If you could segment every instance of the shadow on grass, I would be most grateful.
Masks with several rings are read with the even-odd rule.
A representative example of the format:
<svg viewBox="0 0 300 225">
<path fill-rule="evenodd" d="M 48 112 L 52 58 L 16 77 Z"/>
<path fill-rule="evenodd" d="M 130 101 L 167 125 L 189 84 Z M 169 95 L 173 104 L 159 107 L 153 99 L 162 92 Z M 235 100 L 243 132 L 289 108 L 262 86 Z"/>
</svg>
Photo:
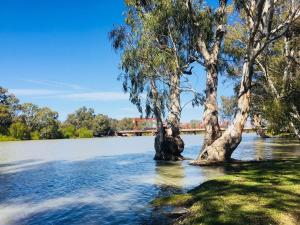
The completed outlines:
<svg viewBox="0 0 300 225">
<path fill-rule="evenodd" d="M 300 159 L 291 159 L 289 160 L 284 160 L 230 164 L 226 165 L 225 168 L 229 175 L 221 177 L 217 179 L 208 181 L 184 195 L 178 195 L 171 197 L 157 200 L 153 204 L 162 205 L 180 205 L 189 208 L 190 213 L 182 218 L 177 219 L 174 223 L 187 224 L 288 224 L 300 224 Z"/>
</svg>

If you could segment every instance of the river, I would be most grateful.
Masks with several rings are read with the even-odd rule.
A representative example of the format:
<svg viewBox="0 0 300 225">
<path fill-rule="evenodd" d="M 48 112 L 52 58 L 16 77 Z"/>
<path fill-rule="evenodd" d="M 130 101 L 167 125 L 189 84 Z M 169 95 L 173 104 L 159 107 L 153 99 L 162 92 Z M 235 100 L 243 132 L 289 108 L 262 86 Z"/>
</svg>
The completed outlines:
<svg viewBox="0 0 300 225">
<path fill-rule="evenodd" d="M 157 197 L 167 196 L 176 193 L 183 193 L 208 179 L 214 178 L 225 173 L 222 168 L 214 168 L 189 166 L 188 161 L 180 162 L 166 163 L 154 162 L 153 137 L 115 137 L 111 138 L 80 139 L 72 140 L 27 141 L 19 142 L 0 142 L 0 225 L 18 224 L 22 225 L 75 224 L 120 224 L 124 225 L 143 224 L 163 224 L 167 222 L 166 218 L 150 206 L 151 201 Z M 232 156 L 237 159 L 249 160 L 254 159 L 274 159 L 300 156 L 300 146 L 297 141 L 281 139 L 271 139 L 263 140 L 252 134 L 245 134 L 242 142 Z M 194 159 L 197 155 L 204 137 L 188 135 L 183 137 L 186 144 L 184 156 Z"/>
</svg>

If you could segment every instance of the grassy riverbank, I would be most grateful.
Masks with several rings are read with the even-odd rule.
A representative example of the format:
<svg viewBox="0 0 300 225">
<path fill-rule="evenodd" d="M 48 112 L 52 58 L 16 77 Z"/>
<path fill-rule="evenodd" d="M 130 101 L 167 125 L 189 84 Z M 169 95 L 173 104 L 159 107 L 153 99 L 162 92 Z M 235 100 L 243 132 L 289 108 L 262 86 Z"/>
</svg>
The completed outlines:
<svg viewBox="0 0 300 225">
<path fill-rule="evenodd" d="M 226 166 L 226 170 L 228 170 L 229 174 L 220 178 L 208 181 L 184 195 L 176 195 L 171 197 L 154 200 L 153 204 L 159 207 L 164 205 L 183 206 L 189 209 L 189 213 L 176 220 L 174 224 L 208 224 L 206 225 L 224 224 L 300 224 L 300 159 L 292 159 L 288 160 L 260 162 L 251 162 Z"/>
</svg>

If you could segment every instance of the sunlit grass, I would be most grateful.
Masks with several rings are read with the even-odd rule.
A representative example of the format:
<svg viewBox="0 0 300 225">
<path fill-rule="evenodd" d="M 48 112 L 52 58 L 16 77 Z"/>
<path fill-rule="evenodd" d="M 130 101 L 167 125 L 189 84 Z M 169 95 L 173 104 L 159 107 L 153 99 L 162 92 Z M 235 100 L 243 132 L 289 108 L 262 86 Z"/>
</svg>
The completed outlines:
<svg viewBox="0 0 300 225">
<path fill-rule="evenodd" d="M 262 162 L 256 162 L 231 165 L 226 168 L 230 174 L 217 179 L 208 181 L 186 194 L 182 195 L 177 195 L 167 198 L 157 199 L 152 203 L 156 206 L 168 205 L 181 206 L 186 206 L 189 210 L 189 214 L 177 219 L 174 223 L 177 224 L 275 224 L 300 224 L 300 159 L 293 159 L 289 160 Z"/>
</svg>

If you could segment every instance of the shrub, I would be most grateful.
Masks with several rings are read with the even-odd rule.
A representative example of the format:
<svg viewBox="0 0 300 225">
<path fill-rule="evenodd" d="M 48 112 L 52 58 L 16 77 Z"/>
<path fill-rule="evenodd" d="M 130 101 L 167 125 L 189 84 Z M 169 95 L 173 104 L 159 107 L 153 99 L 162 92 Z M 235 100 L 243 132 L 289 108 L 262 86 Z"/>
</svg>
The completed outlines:
<svg viewBox="0 0 300 225">
<path fill-rule="evenodd" d="M 103 115 L 99 114 L 101 115 L 98 115 L 94 118 L 93 123 L 92 130 L 93 128 L 93 135 L 98 137 L 101 136 L 105 136 L 109 134 L 111 129 L 110 126 L 110 121 L 108 116 Z"/>
<path fill-rule="evenodd" d="M 9 129 L 9 134 L 13 137 L 20 140 L 26 140 L 30 138 L 30 133 L 29 129 L 27 125 L 21 122 L 16 122 L 12 124 L 11 125 Z"/>
<path fill-rule="evenodd" d="M 38 131 L 35 131 L 30 133 L 31 139 L 32 140 L 40 140 L 41 139 Z"/>
<path fill-rule="evenodd" d="M 93 132 L 90 130 L 86 128 L 81 128 L 76 131 L 76 136 L 80 138 L 92 138 L 93 136 Z"/>
<path fill-rule="evenodd" d="M 61 134 L 58 129 L 58 125 L 54 124 L 55 125 L 50 125 L 42 128 L 42 129 L 39 130 L 39 132 L 41 139 L 56 139 L 61 138 Z"/>
<path fill-rule="evenodd" d="M 65 138 L 75 138 L 76 136 L 76 131 L 75 126 L 71 125 L 63 125 L 59 130 L 61 133 L 64 139 Z"/>
<path fill-rule="evenodd" d="M 0 141 L 16 141 L 16 138 L 13 137 L 0 135 Z"/>
</svg>

